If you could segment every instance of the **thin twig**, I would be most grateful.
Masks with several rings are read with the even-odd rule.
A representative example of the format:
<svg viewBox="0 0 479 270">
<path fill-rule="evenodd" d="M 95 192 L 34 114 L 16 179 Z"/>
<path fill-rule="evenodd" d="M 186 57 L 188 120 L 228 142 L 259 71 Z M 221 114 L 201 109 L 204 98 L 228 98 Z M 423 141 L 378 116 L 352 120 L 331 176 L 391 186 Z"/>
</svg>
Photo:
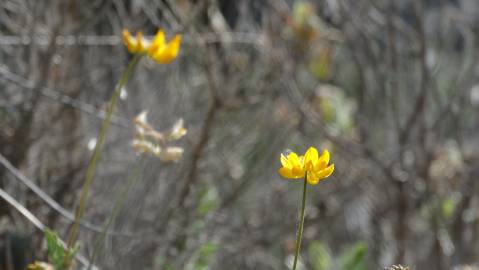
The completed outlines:
<svg viewBox="0 0 479 270">
<path fill-rule="evenodd" d="M 46 193 L 31 180 L 24 175 L 17 169 L 0 153 L 0 163 L 17 179 L 26 186 L 32 191 L 42 200 L 49 206 L 63 217 L 72 223 L 74 220 L 74 215 L 62 206 Z M 85 228 L 97 233 L 102 233 L 102 228 L 87 221 L 81 220 L 80 225 Z M 135 237 L 135 235 L 127 233 L 117 232 L 108 231 L 107 234 L 113 236 Z"/>
<path fill-rule="evenodd" d="M 6 192 L 2 189 L 0 187 L 0 197 L 3 199 L 13 207 L 26 218 L 38 229 L 43 232 L 48 228 L 34 215 L 26 208 Z M 78 251 L 75 255 L 75 257 L 82 265 L 86 267 L 89 263 L 85 256 L 81 255 Z M 60 241 L 60 242 L 64 248 L 68 248 L 67 247 L 66 243 L 61 240 Z M 99 270 L 99 268 L 98 267 L 93 265 L 92 268 L 95 270 Z"/>
<path fill-rule="evenodd" d="M 105 110 L 100 110 L 90 104 L 77 99 L 75 99 L 56 90 L 46 87 L 37 88 L 32 81 L 29 80 L 12 72 L 6 67 L 4 65 L 0 65 L 0 75 L 3 79 L 14 83 L 23 88 L 27 90 L 34 91 L 38 90 L 41 95 L 54 101 L 59 102 L 67 106 L 77 109 L 82 112 L 92 115 L 102 120 L 106 119 L 105 118 Z M 110 120 L 112 124 L 126 128 L 130 128 L 130 121 L 124 118 L 114 115 L 113 115 Z"/>
<path fill-rule="evenodd" d="M 199 38 L 203 40 L 200 42 L 213 43 L 235 43 L 259 45 L 264 45 L 264 37 L 261 33 L 241 32 L 224 32 L 220 33 L 183 34 L 183 39 L 182 43 L 187 44 L 197 43 Z M 58 35 L 54 41 L 56 46 L 109 46 L 109 47 L 122 45 L 122 41 L 120 35 L 106 35 L 98 36 L 92 35 L 88 36 L 82 35 Z M 42 46 L 47 46 L 49 43 L 50 36 L 46 35 L 36 35 L 32 36 L 24 35 L 11 35 L 9 36 L 0 36 L 0 46 L 27 46 L 32 44 Z M 144 36 L 147 38 L 153 38 L 153 36 Z"/>
</svg>

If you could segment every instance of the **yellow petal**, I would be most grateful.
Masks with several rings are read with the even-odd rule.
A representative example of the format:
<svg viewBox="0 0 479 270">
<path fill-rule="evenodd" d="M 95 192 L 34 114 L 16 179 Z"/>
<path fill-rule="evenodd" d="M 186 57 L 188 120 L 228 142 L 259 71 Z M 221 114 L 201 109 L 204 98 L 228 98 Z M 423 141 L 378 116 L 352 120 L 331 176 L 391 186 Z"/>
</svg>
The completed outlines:
<svg viewBox="0 0 479 270">
<path fill-rule="evenodd" d="M 320 171 L 319 172 L 318 177 L 321 179 L 327 178 L 328 177 L 333 173 L 334 169 L 334 164 L 331 165 L 324 169 Z"/>
<path fill-rule="evenodd" d="M 301 165 L 303 166 L 304 164 L 304 157 L 302 154 L 300 157 L 299 155 L 299 160 Z"/>
<path fill-rule="evenodd" d="M 126 46 L 128 51 L 131 53 L 135 53 L 137 50 L 137 46 L 138 44 L 136 40 L 135 39 L 127 29 L 124 29 L 122 33 L 123 35 L 123 41 Z"/>
<path fill-rule="evenodd" d="M 142 41 L 143 37 L 142 32 L 137 32 L 136 37 L 136 41 L 138 45 L 138 51 L 142 51 L 143 47 L 142 49 L 143 45 L 142 47 Z"/>
<path fill-rule="evenodd" d="M 302 166 L 300 159 L 300 158 L 295 152 L 291 152 L 287 157 L 290 163 L 293 167 Z"/>
<path fill-rule="evenodd" d="M 307 182 L 312 185 L 316 185 L 319 181 L 319 177 L 316 173 L 312 172 L 308 172 L 307 175 Z"/>
<path fill-rule="evenodd" d="M 318 159 L 318 152 L 316 148 L 312 147 L 310 147 L 306 152 L 304 158 L 304 163 L 306 170 L 312 170 L 315 164 L 317 163 Z"/>
<path fill-rule="evenodd" d="M 160 64 L 166 64 L 170 63 L 173 59 L 167 54 L 165 48 L 161 49 L 159 49 L 154 52 L 154 54 L 150 55 L 153 60 Z"/>
<path fill-rule="evenodd" d="M 298 156 L 296 153 L 292 152 L 288 155 L 288 159 L 290 163 L 292 166 L 292 171 L 295 176 L 300 177 L 304 177 L 305 172 L 304 167 L 304 157 L 302 156 Z"/>
<path fill-rule="evenodd" d="M 283 167 L 279 169 L 278 172 L 282 177 L 287 178 L 296 178 L 293 174 L 291 170 L 292 169 L 285 168 L 287 167 Z"/>
<path fill-rule="evenodd" d="M 292 173 L 296 176 L 295 177 L 299 178 L 304 177 L 305 173 L 305 171 L 303 167 L 298 166 L 294 166 L 292 169 Z"/>
<path fill-rule="evenodd" d="M 122 34 L 123 41 L 126 46 L 129 42 L 131 38 L 131 32 L 130 34 L 129 30 L 125 29 L 123 29 Z"/>
<path fill-rule="evenodd" d="M 175 35 L 175 36 L 167 45 L 167 50 L 171 56 L 171 57 L 176 58 L 178 54 L 181 42 L 182 36 L 180 35 Z"/>
<path fill-rule="evenodd" d="M 287 157 L 283 154 L 281 154 L 280 161 L 283 167 L 289 168 L 290 169 L 292 168 L 292 164 L 289 161 Z"/>
<path fill-rule="evenodd" d="M 315 171 L 319 171 L 324 169 L 328 164 L 330 159 L 330 154 L 328 150 L 324 150 L 322 154 L 319 158 L 317 163 L 315 164 L 314 169 Z"/>
<path fill-rule="evenodd" d="M 175 38 L 168 43 L 163 49 L 157 49 L 154 53 L 153 55 L 150 55 L 155 61 L 161 64 L 167 64 L 171 62 L 176 58 L 178 54 L 181 41 L 181 35 L 176 35 Z"/>
<path fill-rule="evenodd" d="M 165 44 L 165 34 L 163 30 L 164 29 L 160 29 L 155 36 L 149 49 L 148 52 L 150 55 L 154 55 L 157 50 L 163 50 L 166 45 Z"/>
</svg>

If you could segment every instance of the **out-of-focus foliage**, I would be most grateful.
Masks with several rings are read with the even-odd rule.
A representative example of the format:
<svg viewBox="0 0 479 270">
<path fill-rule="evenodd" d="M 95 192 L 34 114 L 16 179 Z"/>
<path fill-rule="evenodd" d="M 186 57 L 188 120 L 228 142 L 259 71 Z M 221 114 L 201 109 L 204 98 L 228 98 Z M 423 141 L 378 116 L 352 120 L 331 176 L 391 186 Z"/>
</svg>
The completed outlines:
<svg viewBox="0 0 479 270">
<path fill-rule="evenodd" d="M 309 246 L 309 256 L 311 259 L 311 263 L 313 267 L 314 270 L 326 270 L 330 269 L 332 263 L 332 259 L 330 254 L 327 249 L 321 242 L 317 241 L 313 241 Z"/>
<path fill-rule="evenodd" d="M 351 269 L 356 270 L 363 270 L 368 269 L 365 262 L 367 250 L 367 246 L 364 242 L 359 242 L 344 249 L 341 253 L 336 256 L 329 250 L 327 246 L 318 241 L 313 241 L 308 248 L 308 252 L 312 269 L 317 270 L 327 270 L 336 269 L 347 270 Z"/>
<path fill-rule="evenodd" d="M 367 247 L 365 243 L 356 243 L 356 244 L 350 247 L 341 255 L 340 260 L 341 269 L 346 270 L 366 270 L 367 268 L 364 261 L 365 257 L 365 254 L 367 250 Z"/>
<path fill-rule="evenodd" d="M 213 186 L 204 186 L 202 190 L 199 193 L 199 197 L 200 197 L 198 205 L 198 213 L 202 216 L 206 215 L 207 214 L 216 209 L 219 205 L 219 197 L 217 189 Z"/>
<path fill-rule="evenodd" d="M 210 269 L 209 265 L 210 265 L 212 257 L 217 250 L 218 248 L 216 244 L 212 243 L 204 243 L 199 249 L 196 254 L 197 258 L 192 269 L 197 270 L 206 270 Z"/>
</svg>

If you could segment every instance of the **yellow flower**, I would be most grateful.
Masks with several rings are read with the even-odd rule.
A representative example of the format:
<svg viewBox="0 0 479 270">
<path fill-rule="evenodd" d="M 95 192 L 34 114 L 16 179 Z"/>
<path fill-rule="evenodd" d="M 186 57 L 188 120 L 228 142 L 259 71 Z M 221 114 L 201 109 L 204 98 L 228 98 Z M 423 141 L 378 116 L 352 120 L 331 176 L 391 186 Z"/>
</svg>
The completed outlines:
<svg viewBox="0 0 479 270">
<path fill-rule="evenodd" d="M 324 150 L 321 156 L 318 156 L 318 152 L 316 148 L 310 147 L 306 152 L 304 156 L 299 156 L 295 153 L 291 152 L 287 154 L 281 154 L 281 161 L 282 167 L 278 171 L 281 176 L 286 178 L 295 179 L 307 177 L 307 181 L 309 184 L 316 185 L 319 181 L 328 177 L 333 173 L 334 169 L 334 163 L 328 166 L 330 157 L 329 151 Z"/>
<path fill-rule="evenodd" d="M 294 179 L 303 178 L 305 175 L 304 156 L 299 156 L 294 152 L 290 152 L 285 154 L 281 154 L 280 160 L 282 165 L 282 169 L 281 167 L 278 172 L 282 177 L 287 178 Z"/>
<path fill-rule="evenodd" d="M 152 44 L 148 50 L 148 55 L 157 62 L 161 64 L 166 64 L 172 62 L 176 58 L 178 54 L 181 41 L 181 35 L 175 35 L 175 37 L 166 44 L 164 31 L 160 29 L 154 39 Z"/>
<path fill-rule="evenodd" d="M 329 177 L 333 173 L 334 169 L 334 163 L 328 166 L 330 159 L 330 155 L 328 150 L 324 150 L 320 157 L 318 157 L 318 152 L 316 148 L 310 147 L 305 154 L 304 163 L 305 169 L 307 172 L 307 180 L 309 184 L 316 185 L 319 181 Z"/>
<path fill-rule="evenodd" d="M 137 32 L 136 37 L 132 36 L 128 29 L 124 29 L 123 32 L 123 41 L 126 46 L 128 51 L 131 53 L 145 53 L 146 49 L 150 47 L 150 41 L 147 40 L 143 38 L 142 32 Z"/>
<path fill-rule="evenodd" d="M 148 40 L 144 38 L 141 32 L 137 32 L 136 37 L 132 36 L 132 35 L 126 28 L 123 32 L 123 40 L 127 48 L 130 53 L 135 53 L 146 54 L 158 63 L 162 64 L 166 64 L 172 62 L 176 58 L 178 54 L 181 41 L 181 35 L 176 35 L 173 39 L 168 42 L 166 42 L 164 30 L 160 29 L 155 36 L 152 41 Z"/>
</svg>

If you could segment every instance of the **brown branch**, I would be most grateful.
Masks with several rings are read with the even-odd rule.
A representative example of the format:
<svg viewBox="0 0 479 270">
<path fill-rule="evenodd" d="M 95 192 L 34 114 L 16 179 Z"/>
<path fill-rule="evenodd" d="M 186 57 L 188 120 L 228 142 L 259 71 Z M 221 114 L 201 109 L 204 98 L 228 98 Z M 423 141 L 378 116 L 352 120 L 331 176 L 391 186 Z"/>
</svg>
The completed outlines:
<svg viewBox="0 0 479 270">
<path fill-rule="evenodd" d="M 421 73 L 419 87 L 420 92 L 413 107 L 413 110 L 410 115 L 407 119 L 406 123 L 402 130 L 400 134 L 399 139 L 400 144 L 404 144 L 409 138 L 415 125 L 420 118 L 423 118 L 423 114 L 425 110 L 428 93 L 428 83 L 430 75 L 429 74 L 426 62 L 426 39 L 423 20 L 422 19 L 422 8 L 421 3 L 415 2 L 414 9 L 415 18 L 417 33 L 419 44 L 419 52 L 418 50 L 420 64 L 421 68 Z"/>
<path fill-rule="evenodd" d="M 206 117 L 201 130 L 199 142 L 194 147 L 191 159 L 191 168 L 187 176 L 187 180 L 182 189 L 179 196 L 179 206 L 183 207 L 192 187 L 197 180 L 198 166 L 199 161 L 208 143 L 216 114 L 222 106 L 222 103 L 218 95 L 217 87 L 211 70 L 211 65 L 205 66 L 205 70 L 211 101 L 210 106 L 206 115 Z"/>
<path fill-rule="evenodd" d="M 389 62 L 390 76 L 389 80 L 390 90 L 390 95 L 389 100 L 390 100 L 393 119 L 395 124 L 396 130 L 399 133 L 401 129 L 399 115 L 399 94 L 398 75 L 399 77 L 398 68 L 398 54 L 396 45 L 397 45 L 396 29 L 393 21 L 396 11 L 394 1 L 390 1 L 388 10 L 387 23 L 388 40 L 389 50 Z"/>
</svg>

